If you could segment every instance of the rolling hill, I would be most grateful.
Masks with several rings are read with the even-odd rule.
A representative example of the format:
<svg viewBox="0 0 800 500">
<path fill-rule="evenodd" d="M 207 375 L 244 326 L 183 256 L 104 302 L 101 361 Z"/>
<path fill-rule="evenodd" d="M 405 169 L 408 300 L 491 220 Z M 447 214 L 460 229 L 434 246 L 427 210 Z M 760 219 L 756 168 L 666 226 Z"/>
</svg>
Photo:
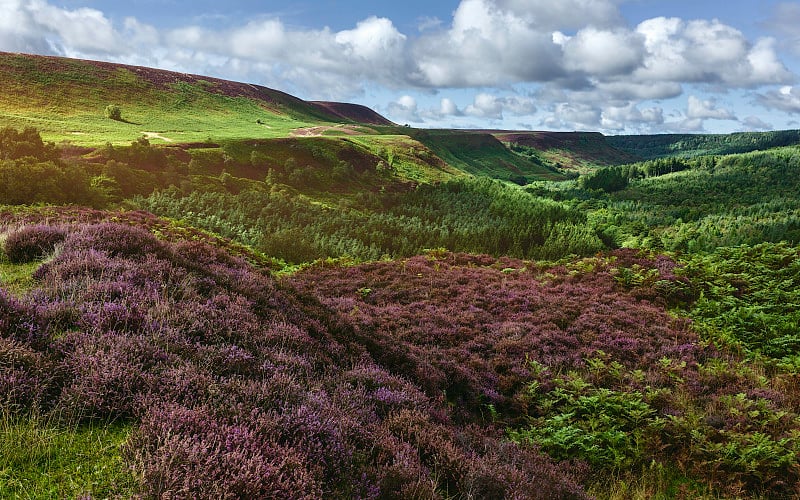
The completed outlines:
<svg viewBox="0 0 800 500">
<path fill-rule="evenodd" d="M 361 105 L 307 101 L 264 87 L 132 66 L 0 53 L 0 497 L 195 498 L 524 498 L 529 499 L 640 498 L 800 498 L 800 150 L 793 131 L 746 135 L 607 138 L 595 133 L 429 130 L 400 127 Z"/>
<path fill-rule="evenodd" d="M 282 92 L 261 86 L 150 68 L 101 62 L 0 52 L 0 119 L 11 126 L 36 126 L 47 140 L 66 140 L 78 144 L 96 145 L 98 140 L 115 143 L 129 141 L 145 132 L 169 142 L 193 142 L 212 137 L 217 140 L 231 138 L 282 137 L 299 128 L 346 123 L 393 125 L 388 120 L 362 106 L 339 103 L 308 102 Z M 110 120 L 104 110 L 109 105 L 120 106 L 123 120 Z"/>
<path fill-rule="evenodd" d="M 524 183 L 535 180 L 557 180 L 565 178 L 559 168 L 593 167 L 629 161 L 632 157 L 605 145 L 601 135 L 563 134 L 544 136 L 540 133 L 498 134 L 491 132 L 429 131 L 400 127 L 365 106 L 338 102 L 306 101 L 277 90 L 251 84 L 143 67 L 84 60 L 0 52 L 0 124 L 20 128 L 35 126 L 45 140 L 89 147 L 127 144 L 141 136 L 161 145 L 209 143 L 231 140 L 322 137 L 359 139 L 350 142 L 351 147 L 365 148 L 381 160 L 391 164 L 397 161 L 396 169 L 400 175 L 416 182 L 427 182 L 465 173 Z M 109 118 L 108 106 L 120 110 L 117 119 Z M 417 169 L 414 165 L 433 165 L 434 171 Z"/>
<path fill-rule="evenodd" d="M 637 162 L 640 158 L 634 154 L 618 148 L 600 133 L 578 132 L 495 132 L 494 135 L 501 141 L 512 145 L 522 150 L 529 149 L 539 151 L 542 157 L 557 166 L 568 168 L 589 168 Z"/>
</svg>

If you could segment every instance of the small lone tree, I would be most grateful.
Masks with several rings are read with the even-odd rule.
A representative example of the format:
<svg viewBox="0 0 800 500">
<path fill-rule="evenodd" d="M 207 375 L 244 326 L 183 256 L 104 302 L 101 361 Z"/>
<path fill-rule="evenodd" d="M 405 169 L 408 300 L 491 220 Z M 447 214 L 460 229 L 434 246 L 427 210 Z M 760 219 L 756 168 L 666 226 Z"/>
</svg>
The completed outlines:
<svg viewBox="0 0 800 500">
<path fill-rule="evenodd" d="M 105 109 L 105 113 L 108 118 L 117 121 L 122 121 L 122 117 L 121 108 L 117 105 L 113 104 L 109 104 Z"/>
</svg>

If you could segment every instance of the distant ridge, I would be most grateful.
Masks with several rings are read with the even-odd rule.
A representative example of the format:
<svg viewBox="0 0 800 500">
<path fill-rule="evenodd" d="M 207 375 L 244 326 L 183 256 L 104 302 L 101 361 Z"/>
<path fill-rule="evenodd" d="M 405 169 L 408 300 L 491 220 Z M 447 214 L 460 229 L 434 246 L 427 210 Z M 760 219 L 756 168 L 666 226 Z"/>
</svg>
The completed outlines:
<svg viewBox="0 0 800 500">
<path fill-rule="evenodd" d="M 254 84 L 230 81 L 219 78 L 132 65 L 61 57 L 0 52 L 0 120 L 17 126 L 36 125 L 52 137 L 78 132 L 98 136 L 107 133 L 110 127 L 102 113 L 106 105 L 114 103 L 122 106 L 132 123 L 160 131 L 181 130 L 196 123 L 196 134 L 216 134 L 229 122 L 239 128 L 232 135 L 246 135 L 246 123 L 261 124 L 262 131 L 272 128 L 275 135 L 283 135 L 284 129 L 300 128 L 326 122 L 372 125 L 394 125 L 391 121 L 365 106 L 343 103 L 306 101 L 285 92 Z"/>
<path fill-rule="evenodd" d="M 632 153 L 617 147 L 609 141 L 607 137 L 598 132 L 549 132 L 543 131 L 529 132 L 500 131 L 492 133 L 502 142 L 520 145 L 542 151 L 551 161 L 567 166 L 571 166 L 583 164 L 606 165 L 615 165 L 640 161 L 639 157 Z"/>
<path fill-rule="evenodd" d="M 397 125 L 373 110 L 363 105 L 337 102 L 317 101 L 311 101 L 311 104 L 329 114 L 340 118 L 344 120 L 373 125 L 392 126 Z"/>
</svg>

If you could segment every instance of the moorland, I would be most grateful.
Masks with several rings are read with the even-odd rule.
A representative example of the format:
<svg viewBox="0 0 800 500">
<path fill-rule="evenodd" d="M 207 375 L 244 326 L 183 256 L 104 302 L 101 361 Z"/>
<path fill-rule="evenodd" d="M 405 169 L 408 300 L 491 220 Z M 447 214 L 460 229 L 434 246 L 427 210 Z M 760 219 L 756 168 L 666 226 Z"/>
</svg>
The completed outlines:
<svg viewBox="0 0 800 500">
<path fill-rule="evenodd" d="M 0 497 L 299 498 L 799 498 L 800 486 L 800 132 L 605 137 L 591 132 L 423 130 L 397 125 L 363 106 L 303 100 L 263 87 L 146 68 L 0 52 Z"/>
</svg>

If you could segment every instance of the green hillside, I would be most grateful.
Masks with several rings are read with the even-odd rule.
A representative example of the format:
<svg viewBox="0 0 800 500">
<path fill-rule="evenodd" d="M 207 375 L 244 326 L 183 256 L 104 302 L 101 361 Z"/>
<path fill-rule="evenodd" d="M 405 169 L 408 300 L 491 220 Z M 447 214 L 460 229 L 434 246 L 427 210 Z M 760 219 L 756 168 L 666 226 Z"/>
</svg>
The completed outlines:
<svg viewBox="0 0 800 500">
<path fill-rule="evenodd" d="M 366 107 L 344 103 L 304 101 L 285 93 L 260 86 L 149 68 L 80 60 L 6 53 L 0 53 L 0 125 L 18 128 L 35 127 L 46 141 L 91 147 L 108 144 L 123 145 L 143 136 L 154 144 L 173 145 L 238 140 L 319 137 L 337 137 L 367 149 L 392 167 L 399 177 L 418 182 L 438 181 L 465 174 L 483 175 L 524 184 L 532 180 L 564 178 L 549 163 L 534 156 L 515 154 L 491 135 L 443 131 L 431 132 L 399 127 Z"/>
<path fill-rule="evenodd" d="M 258 86 L 148 68 L 62 58 L 0 53 L 0 122 L 17 127 L 34 126 L 41 131 L 45 139 L 59 142 L 65 140 L 75 144 L 94 145 L 128 142 L 143 134 L 152 136 L 157 142 L 195 142 L 211 137 L 217 140 L 231 138 L 282 137 L 299 128 L 353 121 L 346 118 L 342 112 L 334 114 L 323 105 L 306 102 L 284 93 Z M 110 105 L 121 109 L 121 121 L 108 118 L 106 108 Z"/>
<path fill-rule="evenodd" d="M 305 498 L 745 499 L 800 498 L 800 150 L 793 131 L 746 135 L 606 138 L 593 133 L 420 130 L 397 126 L 367 108 L 340 103 L 308 102 L 261 87 L 143 68 L 0 53 L 0 376 L 0 498 Z"/>
<path fill-rule="evenodd" d="M 612 146 L 643 159 L 653 159 L 672 156 L 685 157 L 692 157 L 706 155 L 723 155 L 750 152 L 785 146 L 800 144 L 800 130 L 788 130 L 784 131 L 754 132 L 745 132 L 729 134 L 669 134 L 646 136 L 610 136 L 605 139 Z"/>
<path fill-rule="evenodd" d="M 422 143 L 450 164 L 469 173 L 503 179 L 523 184 L 533 179 L 564 180 L 564 176 L 549 164 L 536 157 L 530 157 L 516 154 L 491 134 L 480 132 L 444 130 L 417 130 L 410 133 L 411 137 Z"/>
<path fill-rule="evenodd" d="M 599 133 L 579 132 L 502 132 L 493 134 L 501 141 L 510 144 L 511 149 L 521 154 L 536 155 L 560 169 L 575 169 L 583 171 L 601 166 L 608 166 L 629 163 L 639 160 L 637 156 L 617 148 L 608 142 L 608 138 Z"/>
</svg>

